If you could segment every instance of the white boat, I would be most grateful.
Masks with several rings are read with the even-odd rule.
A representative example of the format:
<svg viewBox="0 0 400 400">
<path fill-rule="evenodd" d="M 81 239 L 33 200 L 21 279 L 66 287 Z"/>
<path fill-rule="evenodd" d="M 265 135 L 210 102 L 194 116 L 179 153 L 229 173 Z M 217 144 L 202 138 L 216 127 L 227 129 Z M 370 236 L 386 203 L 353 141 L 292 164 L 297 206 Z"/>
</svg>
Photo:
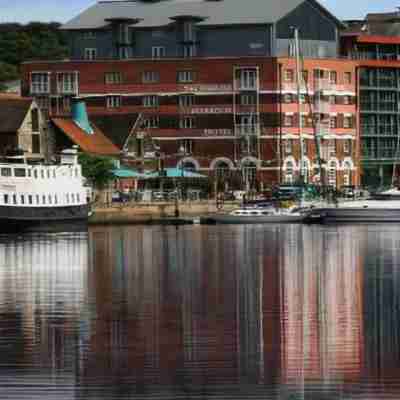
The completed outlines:
<svg viewBox="0 0 400 400">
<path fill-rule="evenodd" d="M 394 187 L 384 191 L 374 193 L 371 195 L 373 199 L 389 200 L 393 199 L 394 201 L 395 199 L 400 200 L 400 191 L 398 188 Z"/>
<path fill-rule="evenodd" d="M 256 208 L 242 208 L 234 210 L 227 214 L 215 214 L 207 218 L 208 223 L 227 224 L 254 224 L 277 223 L 301 223 L 308 216 L 308 209 L 297 208 L 289 209 L 275 209 L 274 207 L 260 208 L 254 207 Z"/>
<path fill-rule="evenodd" d="M 310 211 L 305 221 L 309 223 L 392 223 L 396 223 L 400 222 L 400 198 L 397 200 L 392 199 L 384 200 L 369 199 L 363 200 L 358 200 L 338 203 L 337 206 L 316 208 Z"/>
<path fill-rule="evenodd" d="M 76 148 L 63 151 L 59 164 L 28 164 L 22 154 L 6 158 L 4 162 L 0 162 L 0 231 L 5 232 L 14 232 L 39 229 L 44 230 L 52 230 L 55 224 L 76 226 L 87 222 L 89 207 L 87 196 L 87 187 L 84 187 L 81 167 L 78 163 Z"/>
</svg>

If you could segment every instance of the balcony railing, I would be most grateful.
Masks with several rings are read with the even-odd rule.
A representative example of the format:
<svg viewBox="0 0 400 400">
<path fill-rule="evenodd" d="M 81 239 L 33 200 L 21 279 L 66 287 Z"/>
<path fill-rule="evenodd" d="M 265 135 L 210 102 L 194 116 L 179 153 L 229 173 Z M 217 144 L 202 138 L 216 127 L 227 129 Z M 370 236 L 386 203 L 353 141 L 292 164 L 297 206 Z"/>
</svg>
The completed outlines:
<svg viewBox="0 0 400 400">
<path fill-rule="evenodd" d="M 235 132 L 236 136 L 255 136 L 259 135 L 260 129 L 260 128 L 259 124 L 243 124 L 239 125 L 235 125 Z"/>
</svg>

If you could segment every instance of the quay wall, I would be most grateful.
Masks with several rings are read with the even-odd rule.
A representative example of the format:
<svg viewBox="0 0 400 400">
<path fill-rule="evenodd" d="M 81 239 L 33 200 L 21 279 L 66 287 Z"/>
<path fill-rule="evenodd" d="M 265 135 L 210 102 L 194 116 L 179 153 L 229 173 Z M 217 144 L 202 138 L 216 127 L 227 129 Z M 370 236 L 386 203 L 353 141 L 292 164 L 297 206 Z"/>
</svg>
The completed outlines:
<svg viewBox="0 0 400 400">
<path fill-rule="evenodd" d="M 136 203 L 104 205 L 97 205 L 93 207 L 92 214 L 89 219 L 89 224 L 93 225 L 100 224 L 132 224 L 153 223 L 159 221 L 167 220 L 172 218 L 176 218 L 176 207 L 175 203 L 159 202 L 161 203 Z M 178 206 L 179 214 L 178 218 L 182 219 L 203 216 L 221 211 L 228 212 L 239 206 L 239 202 L 225 202 L 219 211 L 214 200 L 207 202 L 201 202 L 179 203 Z"/>
</svg>

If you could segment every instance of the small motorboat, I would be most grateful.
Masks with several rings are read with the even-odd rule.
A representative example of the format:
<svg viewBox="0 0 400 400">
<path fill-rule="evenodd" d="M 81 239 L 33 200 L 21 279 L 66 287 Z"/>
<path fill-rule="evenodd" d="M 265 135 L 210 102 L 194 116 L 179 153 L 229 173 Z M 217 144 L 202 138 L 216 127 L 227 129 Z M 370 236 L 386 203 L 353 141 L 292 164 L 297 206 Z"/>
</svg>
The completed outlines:
<svg viewBox="0 0 400 400">
<path fill-rule="evenodd" d="M 276 223 L 301 223 L 308 216 L 309 209 L 302 208 L 298 207 L 290 209 L 277 209 L 273 207 L 257 207 L 253 208 L 239 208 L 227 214 L 217 214 L 207 217 L 207 223 L 228 224 L 253 224 Z"/>
</svg>

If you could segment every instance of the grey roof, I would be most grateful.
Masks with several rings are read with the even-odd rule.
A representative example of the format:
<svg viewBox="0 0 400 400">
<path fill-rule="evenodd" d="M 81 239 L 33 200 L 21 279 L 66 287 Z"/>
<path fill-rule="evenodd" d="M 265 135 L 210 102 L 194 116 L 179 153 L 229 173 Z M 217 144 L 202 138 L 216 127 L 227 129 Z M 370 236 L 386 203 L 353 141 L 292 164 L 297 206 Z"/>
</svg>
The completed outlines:
<svg viewBox="0 0 400 400">
<path fill-rule="evenodd" d="M 105 19 L 131 18 L 140 19 L 135 27 L 151 27 L 164 26 L 173 22 L 172 17 L 183 16 L 196 16 L 206 18 L 199 24 L 208 25 L 253 24 L 275 23 L 305 1 L 310 1 L 336 20 L 336 18 L 332 15 L 315 0 L 222 0 L 218 1 L 202 0 L 165 0 L 157 2 L 126 1 L 105 1 L 99 2 L 65 24 L 60 28 L 65 30 L 88 29 L 96 29 L 104 27 L 109 24 Z"/>
</svg>

